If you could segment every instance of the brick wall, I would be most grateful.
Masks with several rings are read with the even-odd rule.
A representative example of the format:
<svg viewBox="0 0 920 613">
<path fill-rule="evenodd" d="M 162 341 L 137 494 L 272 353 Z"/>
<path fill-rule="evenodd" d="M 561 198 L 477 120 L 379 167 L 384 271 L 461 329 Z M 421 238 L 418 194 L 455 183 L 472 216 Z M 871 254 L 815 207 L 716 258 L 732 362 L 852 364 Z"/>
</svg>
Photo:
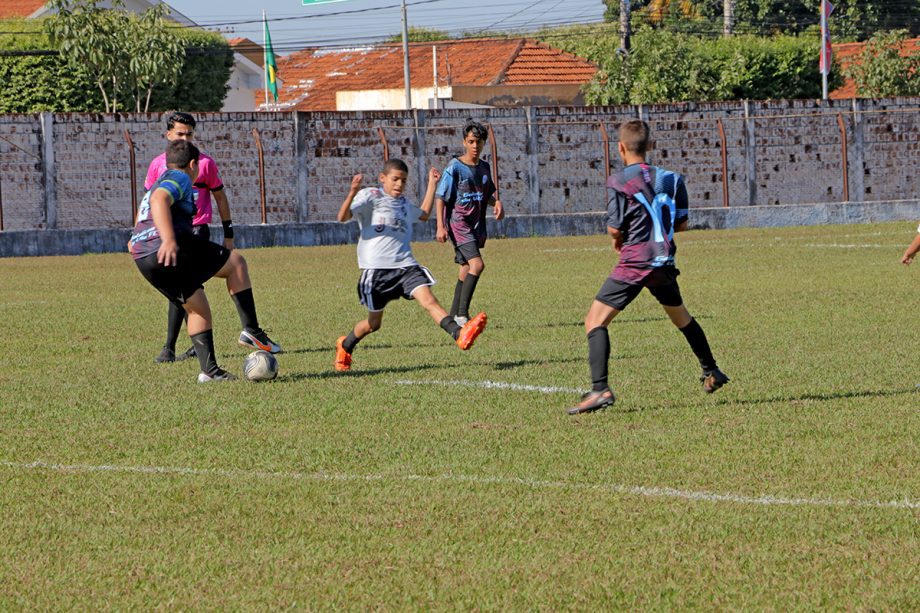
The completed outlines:
<svg viewBox="0 0 920 613">
<path fill-rule="evenodd" d="M 849 163 L 849 197 L 851 201 L 895 200 L 920 192 L 920 180 L 913 171 L 920 163 L 920 98 L 880 100 L 730 102 L 618 107 L 554 107 L 397 112 L 200 114 L 196 140 L 219 164 L 235 220 L 241 224 L 261 222 L 258 158 L 252 129 L 259 130 L 264 148 L 268 223 L 333 220 L 353 174 L 364 174 L 366 186 L 374 183 L 384 154 L 377 128 L 383 129 L 390 156 L 402 158 L 410 167 L 409 193 L 421 198 L 425 186 L 421 176 L 431 164 L 442 169 L 452 156 L 462 152 L 460 127 L 469 116 L 492 125 L 498 143 L 501 196 L 508 215 L 597 211 L 605 206 L 603 125 L 608 133 L 611 170 L 621 167 L 616 151 L 616 126 L 626 119 L 641 117 L 650 123 L 656 143 L 649 160 L 686 175 L 692 207 L 723 205 L 721 125 L 724 132 L 730 206 L 839 202 L 844 200 L 840 120 L 846 129 Z M 125 129 L 134 140 L 138 197 L 149 161 L 164 149 L 165 117 L 160 114 L 0 115 L 0 185 L 5 229 L 116 227 L 131 225 L 131 185 Z M 47 144 L 42 131 L 54 134 Z M 484 158 L 493 161 L 488 146 Z"/>
</svg>

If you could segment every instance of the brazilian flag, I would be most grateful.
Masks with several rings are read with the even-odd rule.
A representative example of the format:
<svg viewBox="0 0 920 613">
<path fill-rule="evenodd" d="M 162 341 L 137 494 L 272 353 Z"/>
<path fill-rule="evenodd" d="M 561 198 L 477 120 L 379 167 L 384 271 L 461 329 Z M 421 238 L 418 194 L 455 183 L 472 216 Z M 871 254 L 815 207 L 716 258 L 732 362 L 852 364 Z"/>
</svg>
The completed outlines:
<svg viewBox="0 0 920 613">
<path fill-rule="evenodd" d="M 267 88 L 271 93 L 275 102 L 278 102 L 277 66 L 272 46 L 267 20 L 263 17 L 264 26 L 265 54 L 265 60 L 266 82 Z"/>
</svg>

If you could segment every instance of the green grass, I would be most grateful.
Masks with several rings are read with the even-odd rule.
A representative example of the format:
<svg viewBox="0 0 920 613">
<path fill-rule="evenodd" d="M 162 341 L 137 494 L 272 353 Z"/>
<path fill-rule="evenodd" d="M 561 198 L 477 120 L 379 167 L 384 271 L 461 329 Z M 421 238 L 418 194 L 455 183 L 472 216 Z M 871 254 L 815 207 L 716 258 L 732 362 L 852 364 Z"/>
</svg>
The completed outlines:
<svg viewBox="0 0 920 613">
<path fill-rule="evenodd" d="M 382 329 L 356 349 L 354 373 L 338 377 L 331 371 L 333 341 L 363 315 L 353 289 L 358 277 L 353 247 L 247 250 L 261 321 L 286 349 L 276 382 L 196 385 L 196 363 L 153 364 L 165 327 L 166 303 L 141 277 L 127 255 L 0 260 L 0 311 L 7 330 L 0 385 L 0 609 L 186 609 L 343 608 L 362 609 L 835 608 L 904 610 L 920 608 L 920 508 L 851 505 L 859 501 L 920 501 L 920 331 L 916 309 L 920 269 L 898 265 L 913 223 L 687 233 L 679 238 L 682 292 L 732 382 L 715 396 L 701 393 L 695 359 L 649 294 L 644 294 L 611 325 L 611 381 L 620 399 L 610 410 L 575 419 L 563 413 L 578 395 L 394 382 L 467 380 L 586 389 L 588 375 L 582 317 L 614 261 L 605 237 L 491 240 L 485 252 L 488 267 L 473 302 L 489 313 L 490 325 L 471 352 L 461 353 L 420 308 L 406 301 L 389 306 Z M 220 283 L 208 284 L 220 361 L 238 373 L 245 351 L 235 343 L 239 320 Z M 419 243 L 415 254 L 441 281 L 434 292 L 446 302 L 452 294 L 454 269 L 448 247 Z M 796 504 L 774 505 L 634 492 L 636 486 L 737 496 L 806 499 Z M 36 460 L 75 468 L 25 467 Z"/>
</svg>

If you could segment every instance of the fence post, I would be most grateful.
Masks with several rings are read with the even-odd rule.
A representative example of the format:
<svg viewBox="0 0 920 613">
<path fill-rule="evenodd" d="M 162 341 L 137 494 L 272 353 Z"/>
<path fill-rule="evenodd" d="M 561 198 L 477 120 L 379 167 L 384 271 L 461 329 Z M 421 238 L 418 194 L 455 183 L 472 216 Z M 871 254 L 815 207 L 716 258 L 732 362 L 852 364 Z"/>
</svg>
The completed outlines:
<svg viewBox="0 0 920 613">
<path fill-rule="evenodd" d="M 840 132 L 841 141 L 842 167 L 843 202 L 850 202 L 849 191 L 848 166 L 848 153 L 847 134 L 845 125 L 842 114 L 838 112 L 837 117 L 837 121 Z"/>
<path fill-rule="evenodd" d="M 605 185 L 610 171 L 609 139 L 609 136 L 606 127 L 602 121 L 598 121 L 599 128 L 601 132 L 604 151 L 604 167 L 602 170 L 602 179 Z"/>
<path fill-rule="evenodd" d="M 717 120 L 717 122 L 719 133 L 721 152 L 722 174 L 723 200 L 723 207 L 727 208 L 730 206 L 729 197 L 728 174 L 727 151 L 727 145 L 723 122 L 721 118 Z"/>
<path fill-rule="evenodd" d="M 745 122 L 744 139 L 746 170 L 746 175 L 748 190 L 748 206 L 757 206 L 756 150 L 755 122 L 750 112 L 750 102 L 744 99 L 743 103 Z"/>
<path fill-rule="evenodd" d="M 540 191 L 539 168 L 539 136 L 537 118 L 537 108 L 530 106 L 525 108 L 526 119 L 527 123 L 527 138 L 525 151 L 527 155 L 528 166 L 527 177 L 527 187 L 529 202 L 530 214 L 534 215 L 540 213 Z"/>
<path fill-rule="evenodd" d="M 4 230 L 3 207 L 2 192 L 2 173 L 0 173 L 0 233 Z"/>
<path fill-rule="evenodd" d="M 428 173 L 426 153 L 426 134 L 424 128 L 427 122 L 427 115 L 426 111 L 418 109 L 413 109 L 412 114 L 414 124 L 413 151 L 416 158 L 416 166 L 419 179 L 416 181 L 418 202 L 422 202 L 424 198 Z"/>
<path fill-rule="evenodd" d="M 256 144 L 258 156 L 260 192 L 261 206 L 261 222 L 264 226 L 267 222 L 266 195 L 265 188 L 264 165 L 264 152 L 261 139 L 260 134 L 257 128 L 253 128 L 252 133 Z"/>
<path fill-rule="evenodd" d="M 389 152 L 388 145 L 385 134 L 383 128 L 378 126 L 377 131 L 378 131 L 378 135 L 383 147 L 383 158 L 384 162 L 388 161 L 389 157 Z"/>
<path fill-rule="evenodd" d="M 43 221 L 46 229 L 55 229 L 57 225 L 57 201 L 53 127 L 54 123 L 54 114 L 47 112 L 42 112 L 39 117 L 42 142 L 41 149 L 42 183 L 44 199 L 43 214 Z"/>
<path fill-rule="evenodd" d="M 492 158 L 492 177 L 495 188 L 495 199 L 500 201 L 500 177 L 498 151 L 496 138 L 490 122 L 488 125 L 488 136 L 491 142 L 490 143 Z"/>
<path fill-rule="evenodd" d="M 864 115 L 861 108 L 862 104 L 859 99 L 854 98 L 852 102 L 853 112 L 853 132 L 852 153 L 854 172 L 852 176 L 853 182 L 853 200 L 857 202 L 863 202 L 865 195 L 865 169 L 864 146 L 864 130 L 865 126 Z"/>
<path fill-rule="evenodd" d="M 131 221 L 130 225 L 132 226 L 136 223 L 138 202 L 136 175 L 136 160 L 134 143 L 128 130 L 126 128 L 123 133 L 128 144 L 130 174 L 131 196 L 132 209 L 131 210 Z"/>
<path fill-rule="evenodd" d="M 309 195 L 308 136 L 307 113 L 295 111 L 293 115 L 294 125 L 296 172 L 296 205 L 295 218 L 297 222 L 303 223 L 309 220 Z"/>
</svg>

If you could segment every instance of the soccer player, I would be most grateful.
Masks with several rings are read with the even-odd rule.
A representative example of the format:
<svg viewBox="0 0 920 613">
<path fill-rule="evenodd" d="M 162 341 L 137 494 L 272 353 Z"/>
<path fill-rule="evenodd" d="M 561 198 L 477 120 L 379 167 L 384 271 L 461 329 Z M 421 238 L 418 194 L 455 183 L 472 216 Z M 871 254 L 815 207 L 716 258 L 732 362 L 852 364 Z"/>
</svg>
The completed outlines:
<svg viewBox="0 0 920 613">
<path fill-rule="evenodd" d="M 337 216 L 338 222 L 346 222 L 353 217 L 358 221 L 360 236 L 357 248 L 358 262 L 361 274 L 357 287 L 360 303 L 368 309 L 367 318 L 357 323 L 349 334 L 336 339 L 335 371 L 348 371 L 351 367 L 353 351 L 360 340 L 381 327 L 384 308 L 388 303 L 401 297 L 418 302 L 463 351 L 470 349 L 487 324 L 486 313 L 480 313 L 461 327 L 440 305 L 430 289 L 435 282 L 430 272 L 416 261 L 411 250 L 413 224 L 416 220 L 425 221 L 429 218 L 433 204 L 435 187 L 440 175 L 436 169 L 429 170 L 427 191 L 420 209 L 403 195 L 408 179 L 408 168 L 402 160 L 392 159 L 386 161 L 378 178 L 382 188 L 361 188 L 362 175 L 355 175 Z"/>
<path fill-rule="evenodd" d="M 454 247 L 456 263 L 460 265 L 450 314 L 461 326 L 468 321 L 471 300 L 485 267 L 481 253 L 487 239 L 486 206 L 493 206 L 495 220 L 501 220 L 504 216 L 502 204 L 495 197 L 496 188 L 492 178 L 489 164 L 480 158 L 488 136 L 487 128 L 476 122 L 470 121 L 463 127 L 463 140 L 464 154 L 451 160 L 444 171 L 436 192 L 437 222 L 436 240 L 444 244 L 449 238 Z"/>
<path fill-rule="evenodd" d="M 195 202 L 196 206 L 192 230 L 195 235 L 210 241 L 209 224 L 212 220 L 213 210 L 211 198 L 213 193 L 224 230 L 223 246 L 231 251 L 234 247 L 234 234 L 229 204 L 217 166 L 213 159 L 202 153 L 199 160 L 199 173 L 194 185 L 197 194 Z M 195 356 L 194 347 L 177 356 L 174 350 L 186 313 L 174 303 L 169 302 L 167 337 L 161 353 L 155 358 L 155 362 L 171 362 Z M 192 115 L 182 112 L 175 112 L 168 117 L 166 136 L 168 142 L 179 140 L 194 142 L 196 121 Z M 241 345 L 276 353 L 282 349 L 270 340 L 264 332 L 244 325 L 239 341 Z M 158 179 L 167 169 L 166 153 L 153 158 L 149 166 L 145 182 L 145 190 L 151 189 Z M 243 293 L 232 296 L 243 319 L 242 303 L 252 302 L 251 294 Z"/>
<path fill-rule="evenodd" d="M 910 265 L 918 252 L 920 252 L 920 226 L 918 226 L 917 231 L 918 233 L 912 242 L 905 251 L 900 262 L 905 265 Z"/>
<path fill-rule="evenodd" d="M 140 272 L 153 286 L 187 314 L 187 328 L 200 365 L 199 383 L 228 380 L 236 378 L 218 366 L 214 350 L 211 313 L 202 283 L 214 276 L 225 279 L 231 296 L 248 295 L 249 299 L 238 303 L 247 322 L 259 329 L 246 261 L 239 253 L 211 242 L 194 232 L 193 219 L 196 211 L 194 182 L 198 179 L 200 151 L 190 142 L 178 139 L 169 143 L 166 152 L 167 169 L 154 183 L 141 202 L 136 225 L 129 244 L 131 253 Z"/>
<path fill-rule="evenodd" d="M 718 368 L 703 330 L 684 305 L 677 282 L 678 270 L 675 266 L 674 257 L 676 250 L 673 233 L 687 229 L 689 216 L 687 191 L 681 176 L 673 172 L 646 164 L 646 154 L 650 145 L 649 127 L 644 121 L 632 120 L 620 125 L 618 150 L 624 164 L 624 169 L 608 178 L 607 230 L 613 241 L 613 248 L 620 256 L 618 263 L 600 289 L 585 318 L 592 388 L 568 413 L 572 415 L 595 411 L 614 404 L 615 395 L 608 385 L 608 365 L 610 345 L 607 326 L 645 287 L 658 300 L 674 325 L 682 332 L 702 367 L 701 381 L 705 392 L 713 393 L 727 383 L 730 379 Z"/>
</svg>

